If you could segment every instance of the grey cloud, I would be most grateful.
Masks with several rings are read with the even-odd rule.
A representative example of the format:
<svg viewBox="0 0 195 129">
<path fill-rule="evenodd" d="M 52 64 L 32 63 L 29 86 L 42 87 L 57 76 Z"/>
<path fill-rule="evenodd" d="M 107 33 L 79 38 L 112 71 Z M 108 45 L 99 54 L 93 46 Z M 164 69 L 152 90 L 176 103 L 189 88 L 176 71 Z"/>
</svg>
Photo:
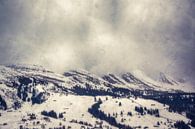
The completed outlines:
<svg viewBox="0 0 195 129">
<path fill-rule="evenodd" d="M 192 80 L 195 76 L 195 63 L 194 59 L 195 51 L 195 24 L 195 16 L 194 12 L 195 8 L 195 4 L 193 0 L 158 0 L 160 1 L 152 0 L 88 0 L 84 1 L 76 0 L 62 0 L 54 1 L 44 0 L 40 1 L 10 0 L 1 0 L 0 7 L 0 63 L 31 63 L 40 64 L 60 72 L 68 69 L 83 68 L 100 74 L 106 72 L 111 72 L 118 73 L 135 69 L 141 69 L 150 75 L 161 71 L 181 77 L 187 77 Z"/>
</svg>

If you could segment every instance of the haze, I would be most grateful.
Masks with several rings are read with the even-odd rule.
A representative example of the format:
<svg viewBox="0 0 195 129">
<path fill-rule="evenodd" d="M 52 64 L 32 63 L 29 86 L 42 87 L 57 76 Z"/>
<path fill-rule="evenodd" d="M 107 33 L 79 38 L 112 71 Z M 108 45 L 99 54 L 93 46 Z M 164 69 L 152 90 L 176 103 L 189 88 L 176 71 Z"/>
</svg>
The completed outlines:
<svg viewBox="0 0 195 129">
<path fill-rule="evenodd" d="M 195 0 L 106 0 L 33 0 L 29 1 L 25 0 L 0 0 L 0 64 L 6 64 L 19 63 L 36 64 L 44 66 L 58 72 L 63 72 L 70 69 L 85 69 L 98 74 L 108 73 L 120 73 L 137 69 L 143 70 L 147 74 L 152 76 L 156 75 L 160 72 L 170 74 L 178 78 L 185 78 L 194 84 L 195 72 Z"/>
</svg>

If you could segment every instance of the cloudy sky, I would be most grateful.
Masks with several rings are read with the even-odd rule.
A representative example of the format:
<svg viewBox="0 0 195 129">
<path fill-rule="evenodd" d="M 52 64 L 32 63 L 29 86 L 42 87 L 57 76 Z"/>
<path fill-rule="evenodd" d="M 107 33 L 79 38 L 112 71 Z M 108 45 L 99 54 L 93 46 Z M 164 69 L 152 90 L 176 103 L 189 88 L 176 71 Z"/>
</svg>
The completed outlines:
<svg viewBox="0 0 195 129">
<path fill-rule="evenodd" d="M 0 0 L 0 64 L 20 63 L 37 64 L 47 67 L 59 72 L 62 72 L 69 69 L 82 68 L 99 74 L 108 72 L 119 73 L 136 69 L 140 69 L 150 75 L 153 75 L 161 71 L 167 73 L 193 81 L 195 77 L 195 0 L 54 0 Z"/>
</svg>

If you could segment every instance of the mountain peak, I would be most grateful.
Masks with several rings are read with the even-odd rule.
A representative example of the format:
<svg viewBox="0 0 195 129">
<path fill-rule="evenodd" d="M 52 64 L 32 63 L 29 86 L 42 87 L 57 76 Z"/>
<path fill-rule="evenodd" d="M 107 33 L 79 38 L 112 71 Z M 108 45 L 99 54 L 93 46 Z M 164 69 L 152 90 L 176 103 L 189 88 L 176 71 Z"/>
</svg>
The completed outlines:
<svg viewBox="0 0 195 129">
<path fill-rule="evenodd" d="M 160 75 L 160 76 L 159 80 L 164 83 L 172 85 L 178 85 L 179 82 L 176 81 L 167 75 L 165 75 L 165 74 L 161 72 Z"/>
</svg>

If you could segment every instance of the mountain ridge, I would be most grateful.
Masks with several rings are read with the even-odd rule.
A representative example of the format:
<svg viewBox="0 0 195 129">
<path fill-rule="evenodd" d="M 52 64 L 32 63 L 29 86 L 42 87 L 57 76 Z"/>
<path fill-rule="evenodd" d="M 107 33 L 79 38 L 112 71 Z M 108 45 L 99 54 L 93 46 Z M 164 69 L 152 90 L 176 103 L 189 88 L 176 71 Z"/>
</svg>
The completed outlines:
<svg viewBox="0 0 195 129">
<path fill-rule="evenodd" d="M 6 82 L 5 78 L 24 75 L 25 76 L 35 76 L 50 79 L 55 78 L 57 82 L 58 81 L 65 82 L 66 79 L 66 82 L 68 77 L 68 81 L 80 82 L 78 81 L 80 77 L 80 81 L 85 78 L 85 81 L 100 81 L 103 83 L 109 83 L 117 87 L 119 86 L 123 86 L 127 85 L 137 89 L 144 90 L 145 88 L 148 89 L 160 90 L 169 91 L 179 90 L 189 92 L 195 92 L 194 88 L 193 88 L 186 83 L 182 83 L 173 79 L 170 77 L 161 72 L 159 81 L 156 81 L 147 76 L 141 71 L 137 70 L 136 72 L 127 72 L 119 76 L 111 73 L 100 76 L 98 76 L 89 72 L 85 70 L 72 70 L 68 71 L 63 74 L 59 74 L 52 71 L 44 68 L 45 67 L 34 65 L 9 65 L 5 66 L 1 65 L 0 67 L 1 77 L 0 75 L 2 81 L 3 77 Z M 137 86 L 132 86 L 134 85 L 136 85 Z"/>
<path fill-rule="evenodd" d="M 0 118 L 3 120 L 0 123 L 0 128 L 12 128 L 20 126 L 25 127 L 35 127 L 42 128 L 42 126 L 47 127 L 58 127 L 62 128 L 66 125 L 70 125 L 67 128 L 73 127 L 75 129 L 83 127 L 92 129 L 96 127 L 107 128 L 125 128 L 130 129 L 139 127 L 139 124 L 144 124 L 141 126 L 151 128 L 155 127 L 168 128 L 168 125 L 173 127 L 180 126 L 191 126 L 191 119 L 193 122 L 193 117 L 187 115 L 188 112 L 193 113 L 195 105 L 194 107 L 195 92 L 191 91 L 191 92 L 180 89 L 179 82 L 176 84 L 167 84 L 167 80 L 170 79 L 164 75 L 164 82 L 156 82 L 147 77 L 143 72 L 139 71 L 135 73 L 128 72 L 121 75 L 121 76 L 110 73 L 102 76 L 98 76 L 85 70 L 72 70 L 59 74 L 51 71 L 40 66 L 17 65 L 1 66 L 0 67 Z M 146 116 L 149 121 L 153 120 L 152 124 L 148 124 L 143 121 Z M 160 121 L 167 123 L 167 125 L 163 125 L 155 124 Z M 31 121 L 38 121 L 44 125 L 31 123 Z M 113 112 L 107 108 L 111 106 L 117 107 L 112 110 Z M 134 122 L 124 122 L 129 120 L 140 121 L 140 123 Z M 134 107 L 136 110 L 127 107 L 126 104 Z M 179 114 L 186 113 L 186 118 Z M 49 124 L 47 120 L 52 121 L 53 125 Z M 13 116 L 18 117 L 15 122 Z M 177 123 L 180 119 L 183 123 Z M 126 112 L 127 116 L 122 114 Z M 10 119 L 12 124 L 8 123 Z M 60 106 L 64 104 L 64 108 Z M 172 114 L 174 118 L 170 117 Z M 163 83 L 163 86 L 159 85 Z M 176 89 L 175 86 L 179 86 Z M 60 123 L 65 124 L 64 126 Z"/>
</svg>

